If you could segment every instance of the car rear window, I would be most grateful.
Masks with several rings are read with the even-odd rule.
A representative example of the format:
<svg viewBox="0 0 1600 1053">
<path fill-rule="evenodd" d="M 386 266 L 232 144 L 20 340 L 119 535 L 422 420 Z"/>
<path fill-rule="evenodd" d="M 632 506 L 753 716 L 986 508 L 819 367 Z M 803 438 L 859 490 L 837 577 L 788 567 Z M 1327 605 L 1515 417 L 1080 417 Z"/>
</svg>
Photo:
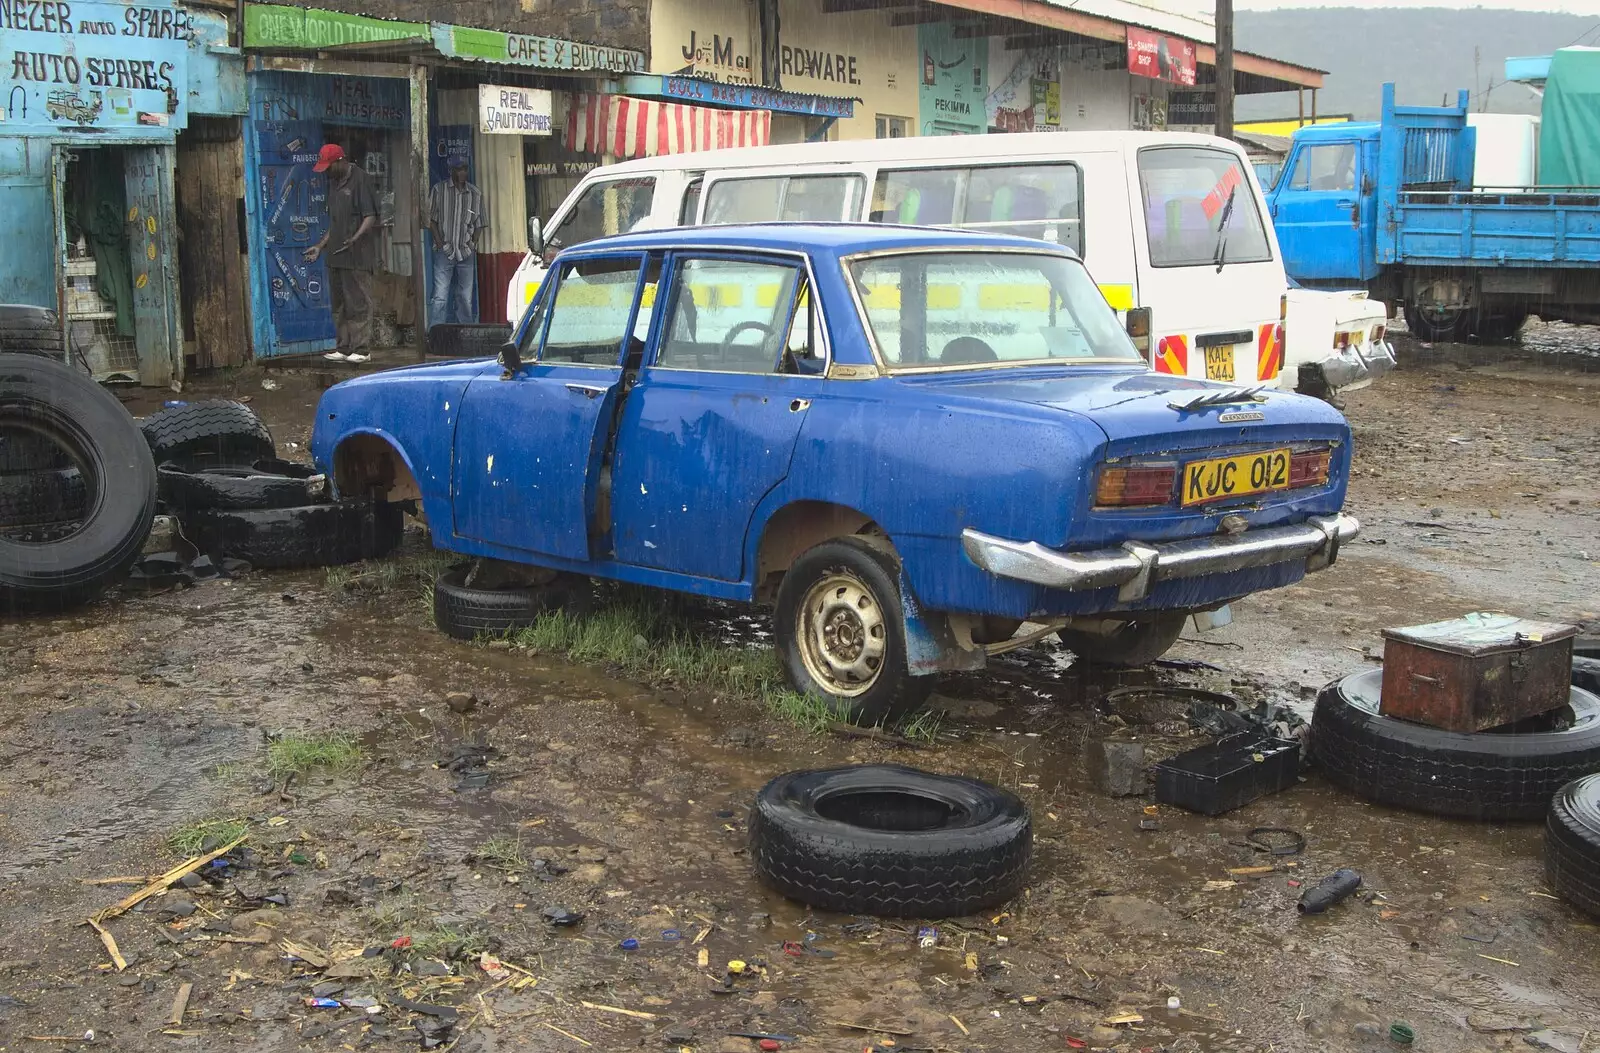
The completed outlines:
<svg viewBox="0 0 1600 1053">
<path fill-rule="evenodd" d="M 1236 154 L 1208 147 L 1154 147 L 1139 151 L 1138 166 L 1152 267 L 1179 267 L 1271 261 L 1270 246 L 1254 191 Z"/>
</svg>

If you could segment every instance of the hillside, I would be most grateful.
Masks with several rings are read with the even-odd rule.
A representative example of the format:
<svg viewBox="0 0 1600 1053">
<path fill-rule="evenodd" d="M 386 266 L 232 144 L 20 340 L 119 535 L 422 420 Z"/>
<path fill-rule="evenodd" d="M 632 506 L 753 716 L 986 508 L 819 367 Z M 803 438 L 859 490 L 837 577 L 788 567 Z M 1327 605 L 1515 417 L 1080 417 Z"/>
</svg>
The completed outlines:
<svg viewBox="0 0 1600 1053">
<path fill-rule="evenodd" d="M 1236 12 L 1236 46 L 1240 49 L 1330 71 L 1326 87 L 1317 94 L 1319 113 L 1353 113 L 1359 118 L 1377 117 L 1382 83 L 1394 79 L 1402 102 L 1437 105 L 1463 87 L 1475 91 L 1473 110 L 1481 109 L 1492 76 L 1497 86 L 1487 93 L 1488 111 L 1538 113 L 1539 98 L 1519 84 L 1501 85 L 1506 57 L 1546 54 L 1588 34 L 1585 43 L 1600 45 L 1600 9 L 1595 16 L 1544 14 L 1476 8 L 1458 11 L 1444 8 L 1402 9 L 1317 8 L 1300 10 L 1244 11 Z M 1293 94 L 1240 97 L 1236 108 L 1240 119 L 1289 116 L 1297 112 Z M 1480 48 L 1476 89 L 1474 83 L 1474 47 Z"/>
</svg>

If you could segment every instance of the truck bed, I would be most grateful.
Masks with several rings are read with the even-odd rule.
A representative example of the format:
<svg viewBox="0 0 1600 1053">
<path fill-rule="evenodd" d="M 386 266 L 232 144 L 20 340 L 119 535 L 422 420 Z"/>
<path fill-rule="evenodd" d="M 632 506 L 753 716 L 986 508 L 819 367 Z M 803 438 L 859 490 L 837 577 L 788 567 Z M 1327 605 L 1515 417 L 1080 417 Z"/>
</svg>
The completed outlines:
<svg viewBox="0 0 1600 1053">
<path fill-rule="evenodd" d="M 1381 261 L 1426 266 L 1591 267 L 1600 262 L 1600 188 L 1516 188 L 1472 191 L 1402 189 L 1390 214 L 1379 219 L 1388 229 L 1380 233 L 1380 256 L 1387 254 L 1384 233 L 1391 234 L 1394 258 Z"/>
</svg>

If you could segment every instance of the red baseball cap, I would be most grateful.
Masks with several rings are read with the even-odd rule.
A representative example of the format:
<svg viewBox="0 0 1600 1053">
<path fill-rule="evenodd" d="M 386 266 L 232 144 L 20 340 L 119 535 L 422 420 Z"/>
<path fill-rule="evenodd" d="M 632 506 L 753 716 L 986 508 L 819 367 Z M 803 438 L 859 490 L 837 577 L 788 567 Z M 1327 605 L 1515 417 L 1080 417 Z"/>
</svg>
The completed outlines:
<svg viewBox="0 0 1600 1053">
<path fill-rule="evenodd" d="M 318 173 L 325 172 L 333 162 L 345 159 L 345 153 L 339 145 L 330 143 L 323 146 L 320 151 L 318 161 L 314 164 L 313 171 Z"/>
</svg>

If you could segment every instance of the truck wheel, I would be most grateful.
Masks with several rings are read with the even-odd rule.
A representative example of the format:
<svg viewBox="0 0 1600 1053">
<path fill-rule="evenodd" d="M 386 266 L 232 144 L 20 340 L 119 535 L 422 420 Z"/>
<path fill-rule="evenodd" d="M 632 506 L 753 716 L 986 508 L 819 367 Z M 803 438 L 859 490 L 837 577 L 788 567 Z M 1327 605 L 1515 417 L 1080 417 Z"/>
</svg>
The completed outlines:
<svg viewBox="0 0 1600 1053">
<path fill-rule="evenodd" d="M 1057 634 L 1062 644 L 1089 664 L 1114 667 L 1133 668 L 1144 666 L 1160 658 L 1177 642 L 1188 616 L 1185 612 L 1157 612 L 1150 615 L 1126 621 L 1120 629 L 1105 635 L 1064 630 Z"/>
<path fill-rule="evenodd" d="M 1477 337 L 1485 343 L 1499 343 L 1508 342 L 1515 338 L 1528 319 L 1528 311 L 1509 311 L 1503 314 L 1480 316 L 1476 326 Z"/>
<path fill-rule="evenodd" d="M 1593 916 L 1600 917 L 1600 773 L 1578 779 L 1564 786 L 1554 797 L 1547 818 L 1545 849 L 1545 865 L 1548 884 L 1567 902 Z"/>
<path fill-rule="evenodd" d="M 894 556 L 857 537 L 844 537 L 824 543 L 804 552 L 784 577 L 778 593 L 775 615 L 778 659 L 795 691 L 827 701 L 842 720 L 876 726 L 919 707 L 931 691 L 936 677 L 910 675 L 898 581 L 899 569 Z"/>
<path fill-rule="evenodd" d="M 1413 336 L 1425 342 L 1456 342 L 1464 336 L 1467 328 L 1467 312 L 1463 309 L 1423 309 L 1407 302 L 1404 309 L 1404 315 L 1408 328 Z"/>
</svg>

